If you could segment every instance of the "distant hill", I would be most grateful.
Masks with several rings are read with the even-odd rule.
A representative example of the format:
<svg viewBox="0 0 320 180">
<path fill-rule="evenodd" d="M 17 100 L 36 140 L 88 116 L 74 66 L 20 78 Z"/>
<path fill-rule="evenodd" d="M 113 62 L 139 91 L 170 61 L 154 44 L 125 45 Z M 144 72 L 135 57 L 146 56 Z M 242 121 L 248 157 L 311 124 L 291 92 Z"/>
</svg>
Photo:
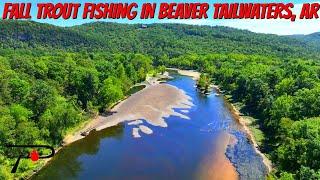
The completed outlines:
<svg viewBox="0 0 320 180">
<path fill-rule="evenodd" d="M 314 33 L 306 35 L 292 35 L 291 37 L 295 38 L 299 40 L 305 41 L 306 43 L 310 43 L 315 45 L 316 46 L 320 46 L 320 32 L 315 32 L 317 33 Z"/>
<path fill-rule="evenodd" d="M 165 54 L 174 57 L 187 53 L 197 53 L 201 54 L 210 53 L 228 53 L 232 52 L 236 53 L 270 55 L 274 56 L 318 58 L 318 53 L 319 47 L 302 39 L 275 35 L 254 33 L 249 31 L 217 26 L 198 26 L 179 24 L 152 24 L 142 28 L 140 24 L 124 24 L 100 22 L 86 24 L 67 28 L 61 27 L 29 21 L 0 21 L 0 46 L 4 49 L 9 48 L 22 49 L 38 49 L 42 50 L 53 49 L 57 49 L 71 51 L 96 51 L 119 52 L 130 52 L 150 54 L 155 57 L 159 57 Z"/>
<path fill-rule="evenodd" d="M 97 40 L 91 39 L 84 34 L 76 32 L 71 29 L 67 28 L 59 27 L 47 24 L 38 23 L 30 21 L 0 21 L 0 42 L 2 48 L 17 48 L 15 49 L 24 48 L 58 48 L 65 49 L 63 48 L 72 49 L 76 49 L 85 48 L 89 43 L 91 47 L 92 46 L 101 46 Z"/>
</svg>

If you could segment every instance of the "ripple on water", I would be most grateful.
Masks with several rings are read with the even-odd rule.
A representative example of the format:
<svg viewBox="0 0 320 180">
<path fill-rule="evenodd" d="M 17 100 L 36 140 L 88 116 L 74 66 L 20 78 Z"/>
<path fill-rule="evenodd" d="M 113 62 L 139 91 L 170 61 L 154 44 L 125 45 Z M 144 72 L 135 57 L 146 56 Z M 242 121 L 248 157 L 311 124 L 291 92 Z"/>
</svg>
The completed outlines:
<svg viewBox="0 0 320 180">
<path fill-rule="evenodd" d="M 240 131 L 236 131 L 232 133 L 237 139 L 237 143 L 232 147 L 228 146 L 226 154 L 227 156 L 236 168 L 239 174 L 240 178 L 240 179 L 247 180 L 256 180 L 265 179 L 265 175 L 267 174 L 267 170 L 264 164 L 263 165 L 263 160 L 261 156 L 256 153 L 253 146 L 250 143 L 245 133 L 244 133 Z"/>
</svg>

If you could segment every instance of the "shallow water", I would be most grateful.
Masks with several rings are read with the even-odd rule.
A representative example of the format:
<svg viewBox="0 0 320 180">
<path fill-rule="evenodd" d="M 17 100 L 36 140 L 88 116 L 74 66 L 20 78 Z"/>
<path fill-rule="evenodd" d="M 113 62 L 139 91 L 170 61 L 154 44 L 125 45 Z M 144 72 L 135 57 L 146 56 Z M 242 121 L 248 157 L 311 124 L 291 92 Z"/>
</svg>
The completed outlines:
<svg viewBox="0 0 320 180">
<path fill-rule="evenodd" d="M 130 89 L 127 94 L 128 95 L 134 94 L 135 93 L 145 88 L 147 86 L 143 85 L 138 85 L 140 86 L 135 86 L 131 88 Z"/>
<path fill-rule="evenodd" d="M 140 132 L 141 138 L 133 138 L 132 131 L 133 126 L 126 123 L 91 134 L 87 137 L 64 148 L 54 157 L 52 161 L 31 179 L 150 179 L 220 179 L 220 177 L 233 177 L 243 179 L 263 179 L 266 169 L 263 165 L 261 157 L 256 154 L 243 132 L 239 130 L 239 126 L 234 120 L 222 97 L 215 96 L 214 92 L 206 97 L 199 94 L 194 87 L 195 83 L 191 78 L 183 76 L 176 76 L 176 78 L 167 83 L 184 90 L 193 100 L 194 106 L 186 112 L 182 109 L 175 110 L 190 117 L 190 120 L 182 119 L 173 115 L 166 119 L 168 126 L 167 128 L 153 126 L 144 121 L 143 124 L 149 127 L 153 130 L 153 134 L 148 135 Z M 229 145 L 227 149 L 224 145 L 227 139 Z"/>
</svg>

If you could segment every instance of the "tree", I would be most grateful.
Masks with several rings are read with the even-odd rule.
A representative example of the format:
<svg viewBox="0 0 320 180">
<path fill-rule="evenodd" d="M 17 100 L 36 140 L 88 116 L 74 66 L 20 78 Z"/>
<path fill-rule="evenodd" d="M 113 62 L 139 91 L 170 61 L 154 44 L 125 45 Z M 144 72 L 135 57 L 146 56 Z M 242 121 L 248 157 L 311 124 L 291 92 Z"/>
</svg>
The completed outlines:
<svg viewBox="0 0 320 180">
<path fill-rule="evenodd" d="M 314 117 L 319 115 L 320 113 L 320 99 L 318 98 L 320 95 L 320 86 L 316 86 L 315 88 L 308 90 L 310 89 L 303 89 L 299 90 L 295 93 L 294 102 L 294 119 L 302 119 L 308 117 Z"/>
<path fill-rule="evenodd" d="M 34 144 L 35 141 L 40 139 L 40 134 L 39 130 L 34 122 L 26 121 L 28 122 L 23 122 L 17 123 L 17 125 L 15 128 L 15 140 L 20 144 Z"/>
<path fill-rule="evenodd" d="M 11 79 L 9 82 L 10 93 L 12 98 L 14 102 L 23 102 L 26 98 L 29 93 L 30 89 L 30 86 L 28 82 L 24 80 L 22 80 L 18 78 L 13 78 L 15 79 Z"/>
<path fill-rule="evenodd" d="M 29 94 L 27 103 L 26 104 L 27 107 L 32 110 L 35 117 L 38 117 L 55 101 L 56 93 L 55 89 L 49 85 L 44 81 L 39 80 L 35 82 L 35 83 L 32 87 Z"/>
<path fill-rule="evenodd" d="M 66 129 L 73 126 L 81 121 L 83 118 L 80 112 L 74 107 L 72 103 L 68 102 L 65 98 L 61 97 L 58 97 L 56 103 L 49 107 L 42 115 L 39 119 L 39 121 L 38 125 L 40 128 L 41 132 L 40 132 L 42 137 L 48 141 L 53 143 L 56 144 L 60 143 L 64 134 Z"/>
<path fill-rule="evenodd" d="M 150 71 L 152 68 L 152 59 L 148 56 L 147 56 L 140 54 L 137 54 L 133 55 L 133 56 L 131 60 L 131 64 L 132 63 L 136 70 L 142 69 L 146 72 Z"/>
<path fill-rule="evenodd" d="M 15 72 L 12 70 L 4 69 L 4 67 L 0 66 L 0 104 L 7 103 L 11 103 L 11 97 L 12 97 L 9 86 L 9 80 L 15 78 L 16 76 Z"/>
<path fill-rule="evenodd" d="M 138 81 L 144 81 L 146 78 L 146 74 L 147 76 L 146 72 L 147 73 L 143 68 L 140 68 L 137 73 L 138 75 Z"/>
<path fill-rule="evenodd" d="M 281 169 L 292 172 L 295 172 L 300 170 L 302 174 L 310 174 L 310 168 L 319 171 L 320 167 L 320 118 L 311 118 L 294 122 L 291 127 L 287 131 L 286 138 L 278 148 L 277 147 L 276 155 Z M 303 168 L 303 166 L 308 168 L 307 169 Z M 308 170 L 308 173 L 305 172 Z"/>
<path fill-rule="evenodd" d="M 200 76 L 199 80 L 197 82 L 198 89 L 199 87 L 201 90 L 208 91 L 209 87 L 211 83 L 211 81 L 210 77 L 206 74 L 203 74 L 203 72 Z"/>
<path fill-rule="evenodd" d="M 100 95 L 101 103 L 102 107 L 108 107 L 119 100 L 124 97 L 124 94 L 122 90 L 122 85 L 118 78 L 112 77 L 110 77 L 105 80 L 104 79 L 103 85 L 100 91 Z"/>
<path fill-rule="evenodd" d="M 45 62 L 43 61 L 37 61 L 37 63 L 36 61 L 34 65 L 35 73 L 35 77 L 38 79 L 45 79 L 47 76 L 48 72 L 48 68 Z"/>
<path fill-rule="evenodd" d="M 96 70 L 94 69 L 87 69 L 82 67 L 78 67 L 80 68 L 76 68 L 71 74 L 71 78 L 70 76 L 71 82 L 71 87 L 69 87 L 72 95 L 77 95 L 79 101 L 82 108 L 86 109 L 87 107 L 87 102 L 92 101 L 96 94 L 98 89 L 99 81 L 98 74 Z"/>
<path fill-rule="evenodd" d="M 28 109 L 19 104 L 13 104 L 9 107 L 10 113 L 10 115 L 14 118 L 17 123 L 26 122 L 28 122 L 30 118 L 31 118 L 33 113 Z"/>
<path fill-rule="evenodd" d="M 0 167 L 0 179 L 13 179 L 13 177 L 11 173 L 10 172 L 9 168 L 3 165 Z M 1 161 L 0 163 L 2 164 Z"/>
<path fill-rule="evenodd" d="M 281 79 L 280 83 L 278 83 L 275 87 L 276 94 L 279 96 L 286 94 L 290 95 L 294 95 L 293 94 L 296 90 L 295 83 L 296 83 L 294 79 L 292 78 L 286 78 L 282 80 Z"/>
<path fill-rule="evenodd" d="M 163 65 L 162 65 L 158 67 L 158 71 L 162 74 L 164 74 L 165 70 L 166 72 L 166 67 Z"/>
<path fill-rule="evenodd" d="M 283 172 L 279 175 L 281 176 L 277 179 L 282 180 L 294 180 L 295 179 L 293 174 L 287 172 Z"/>
<path fill-rule="evenodd" d="M 138 82 L 138 76 L 137 72 L 134 68 L 134 66 L 130 63 L 126 68 L 126 73 L 131 81 L 134 83 Z"/>
<path fill-rule="evenodd" d="M 124 64 L 120 64 L 116 70 L 115 77 L 117 77 L 122 83 L 122 91 L 124 92 L 128 91 L 132 84 L 126 74 L 125 69 L 123 65 Z"/>
<path fill-rule="evenodd" d="M 270 90 L 267 84 L 260 79 L 256 78 L 255 78 L 251 80 L 253 81 L 249 81 L 247 85 L 247 92 L 248 94 L 245 100 L 245 102 L 249 110 L 256 113 L 258 112 L 262 112 L 261 113 L 268 108 L 269 108 L 269 104 L 268 97 L 269 99 Z"/>
<path fill-rule="evenodd" d="M 274 101 L 270 110 L 270 112 L 271 118 L 270 116 L 271 121 L 269 125 L 273 127 L 276 127 L 279 122 L 280 119 L 285 117 L 290 118 L 294 112 L 293 111 L 294 101 L 293 97 L 285 94 L 285 95 L 279 97 Z"/>
<path fill-rule="evenodd" d="M 297 175 L 298 178 L 296 179 L 307 180 L 316 180 L 320 179 L 320 170 L 316 171 L 308 167 L 302 166 L 298 172 Z"/>
<path fill-rule="evenodd" d="M 8 111 L 8 109 L 4 109 L 0 110 L 2 111 L 0 115 L 0 125 L 1 123 L 0 130 L 0 141 L 2 145 L 7 144 L 12 144 L 16 142 L 15 135 L 15 131 L 16 123 L 13 117 L 12 117 Z"/>
</svg>

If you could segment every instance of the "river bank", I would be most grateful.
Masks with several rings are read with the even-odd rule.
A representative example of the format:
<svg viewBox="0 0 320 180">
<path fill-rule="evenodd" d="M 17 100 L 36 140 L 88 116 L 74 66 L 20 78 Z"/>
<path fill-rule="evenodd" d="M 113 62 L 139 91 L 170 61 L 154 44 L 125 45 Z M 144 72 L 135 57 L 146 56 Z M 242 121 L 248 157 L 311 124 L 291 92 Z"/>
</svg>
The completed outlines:
<svg viewBox="0 0 320 180">
<path fill-rule="evenodd" d="M 163 119 L 172 115 L 178 116 L 184 119 L 189 119 L 188 117 L 180 113 L 174 111 L 173 108 L 178 108 L 189 109 L 193 105 L 190 97 L 186 95 L 183 91 L 173 86 L 166 84 L 162 84 L 160 80 L 164 78 L 163 74 L 162 76 L 154 77 L 147 78 L 145 83 L 143 83 L 146 87 L 123 100 L 116 104 L 111 110 L 111 115 L 100 115 L 96 118 L 91 121 L 83 128 L 65 137 L 63 141 L 63 145 L 68 145 L 85 137 L 82 133 L 91 130 L 95 130 L 99 131 L 105 129 L 109 127 L 115 126 L 126 121 L 130 122 L 133 125 L 135 125 L 139 128 L 134 128 L 132 133 L 134 137 L 140 137 L 139 131 L 144 132 L 151 133 L 152 131 L 148 127 L 142 126 L 138 126 L 143 120 L 154 126 L 167 127 L 167 123 Z"/>
<path fill-rule="evenodd" d="M 272 162 L 260 151 L 259 146 L 257 142 L 253 132 L 250 129 L 250 120 L 247 119 L 242 116 L 238 108 L 236 108 L 236 106 L 228 101 L 227 103 L 230 105 L 229 109 L 231 112 L 234 118 L 240 125 L 243 129 L 243 130 L 246 134 L 255 151 L 258 155 L 262 157 L 263 161 L 263 163 L 266 167 L 268 171 L 268 173 L 270 173 L 272 169 Z M 175 71 L 180 74 L 183 75 L 192 77 L 194 80 L 198 80 L 200 77 L 200 73 L 196 71 L 190 70 L 184 70 L 173 68 L 168 68 L 171 70 Z M 212 86 L 217 92 L 219 95 L 221 92 L 221 88 L 220 90 L 219 86 L 213 84 Z M 233 145 L 232 143 L 228 144 L 228 145 L 232 146 Z"/>
<path fill-rule="evenodd" d="M 109 122 L 116 122 L 120 119 L 127 119 L 131 121 L 122 121 L 119 125 L 92 132 L 87 137 L 66 146 L 38 173 L 32 179 L 38 179 L 70 177 L 70 179 L 82 179 L 108 177 L 112 179 L 122 179 L 138 177 L 150 179 L 154 177 L 168 179 L 205 179 L 254 179 L 258 177 L 262 179 L 267 172 L 260 156 L 255 152 L 254 148 L 230 111 L 224 98 L 211 93 L 207 96 L 201 95 L 195 87 L 196 83 L 192 78 L 178 74 L 172 73 L 175 78 L 163 84 L 152 85 L 136 93 L 112 108 L 115 112 L 105 120 Z M 187 100 L 196 106 L 182 108 L 175 103 L 174 113 L 178 113 L 182 115 L 172 114 L 162 119 L 157 118 L 172 110 L 162 109 L 172 102 L 183 102 L 181 96 L 170 96 L 171 92 L 175 93 L 182 90 L 184 95 L 191 96 Z M 155 108 L 146 107 L 148 103 Z M 149 117 L 141 119 L 142 115 Z M 157 92 L 157 88 L 164 93 Z M 137 96 L 140 92 L 143 96 Z M 136 105 L 139 109 L 133 109 Z"/>
<path fill-rule="evenodd" d="M 98 115 L 94 117 L 93 117 L 86 121 L 85 121 L 78 125 L 67 132 L 62 141 L 61 145 L 55 148 L 55 154 L 56 154 L 63 148 L 81 139 L 85 138 L 85 136 L 81 135 L 81 134 L 89 129 L 95 129 L 100 123 L 101 125 L 101 120 L 103 119 L 104 115 Z M 167 74 L 163 74 L 165 75 L 159 75 L 155 77 L 149 76 L 147 76 L 145 81 L 141 83 L 136 84 L 130 88 L 132 88 L 138 86 L 143 86 L 147 87 L 161 83 L 160 79 L 168 78 L 172 78 Z M 24 178 L 28 179 L 30 178 L 38 172 L 52 160 L 52 158 L 46 158 L 48 159 L 41 160 L 37 166 L 35 170 L 31 171 L 28 176 L 24 177 Z M 113 105 L 111 107 L 111 111 L 112 111 L 122 102 L 126 100 L 126 99 L 131 96 L 126 96 L 121 100 L 117 102 Z"/>
<path fill-rule="evenodd" d="M 202 180 L 210 180 L 214 179 L 225 180 L 237 180 L 239 175 L 236 169 L 227 157 L 226 155 L 226 151 L 228 147 L 233 145 L 237 142 L 234 136 L 228 133 L 221 133 L 218 138 L 220 143 L 214 150 L 207 158 L 203 163 L 202 167 L 200 169 L 199 173 L 198 178 Z M 199 80 L 201 73 L 198 72 L 193 70 L 184 70 L 173 68 L 168 68 L 169 70 L 174 71 L 181 75 L 190 77 L 195 81 Z M 214 85 L 210 87 L 216 89 L 217 92 L 220 93 L 218 86 Z"/>
<path fill-rule="evenodd" d="M 184 119 L 190 119 L 186 116 L 173 110 L 175 108 L 181 108 L 186 110 L 192 107 L 193 105 L 190 97 L 186 95 L 183 91 L 173 86 L 166 84 L 161 84 L 164 79 L 170 79 L 169 73 L 165 73 L 154 77 L 151 76 L 147 77 L 145 81 L 132 87 L 143 85 L 145 86 L 145 88 L 133 94 L 128 96 L 116 103 L 110 110 L 111 114 L 107 115 L 99 115 L 91 120 L 83 123 L 67 134 L 62 141 L 62 145 L 55 149 L 55 153 L 57 153 L 64 147 L 84 138 L 91 133 L 89 131 L 100 131 L 107 128 L 115 126 L 126 121 L 130 122 L 129 124 L 137 126 L 132 129 L 132 136 L 136 138 L 141 137 L 139 133 L 151 134 L 152 130 L 148 127 L 141 124 L 143 120 L 147 121 L 150 125 L 154 126 L 167 127 L 167 123 L 163 119 L 172 115 L 178 116 Z M 36 174 L 40 169 L 48 164 L 52 159 L 52 158 L 42 161 L 38 168 L 29 178 Z M 87 134 L 83 135 L 85 131 Z"/>
<path fill-rule="evenodd" d="M 200 78 L 200 74 L 202 74 L 198 72 L 193 70 L 185 70 L 174 68 L 167 68 L 168 70 L 177 72 L 178 74 L 186 76 L 192 77 L 193 80 L 198 80 Z"/>
<path fill-rule="evenodd" d="M 125 100 L 121 102 L 112 108 L 113 115 L 99 117 L 91 121 L 83 128 L 70 136 L 68 141 L 66 141 L 65 145 L 70 145 L 77 140 L 85 138 L 79 133 L 89 128 L 93 128 L 99 131 L 108 127 L 114 126 L 120 123 L 128 126 L 130 135 L 135 139 L 153 133 L 153 127 L 167 127 L 168 125 L 163 117 L 169 117 L 178 116 L 181 122 L 181 118 L 188 119 L 189 110 L 192 105 L 191 99 L 183 91 L 179 89 L 181 86 L 172 86 L 170 82 L 168 84 L 150 83 L 148 87 L 134 94 Z M 233 137 L 230 133 L 226 133 L 220 135 L 217 141 L 218 142 L 214 149 L 209 155 L 204 164 L 207 163 L 203 169 L 201 179 L 211 179 L 214 177 L 230 177 L 226 179 L 237 179 L 237 171 L 226 155 L 226 149 L 235 144 L 235 141 Z M 197 75 L 193 76 L 191 75 L 197 74 L 193 72 L 184 71 L 183 75 L 191 76 L 193 80 L 196 79 Z M 214 122 L 221 119 L 223 121 L 227 117 L 223 116 L 218 116 L 221 118 L 215 118 Z M 205 105 L 203 108 L 212 110 L 216 106 L 209 106 Z M 202 113 L 195 113 L 198 116 L 191 118 L 195 120 L 199 120 L 198 115 L 200 118 Z M 190 86 L 189 92 L 195 90 L 193 85 Z M 202 134 L 202 131 L 195 133 L 196 136 Z M 218 101 L 222 102 L 222 99 L 214 96 Z M 193 93 L 193 98 L 197 98 L 198 95 Z M 173 108 L 181 109 L 177 111 L 173 111 Z M 230 121 L 235 122 L 234 118 L 230 118 Z M 207 117 L 215 113 L 208 113 Z M 194 121 L 194 122 L 197 127 L 198 122 Z M 252 149 L 250 144 L 246 145 Z M 188 78 L 190 82 L 195 82 Z M 152 137 L 159 135 L 158 132 L 155 136 L 149 136 Z M 125 118 L 128 122 L 124 123 Z M 228 114 L 229 110 L 224 112 Z M 142 142 L 138 140 L 136 143 Z M 210 143 L 208 140 L 208 146 Z M 60 152 L 63 154 L 64 151 Z"/>
<path fill-rule="evenodd" d="M 269 174 L 272 170 L 272 163 L 266 156 L 266 155 L 261 152 L 258 144 L 256 138 L 250 128 L 250 120 L 242 116 L 239 110 L 234 104 L 230 103 L 228 104 L 230 104 L 230 108 L 229 108 L 235 119 L 242 127 L 252 145 L 253 145 L 255 151 L 258 155 L 262 157 L 264 165 L 267 167 L 268 172 Z"/>
<path fill-rule="evenodd" d="M 256 138 L 250 128 L 250 120 L 242 116 L 238 108 L 233 104 L 228 101 L 228 104 L 230 104 L 230 106 L 229 108 L 234 117 L 234 118 L 240 125 L 243 129 L 243 130 L 246 134 L 249 140 L 253 146 L 255 151 L 258 155 L 262 157 L 264 165 L 267 167 L 268 172 L 269 174 L 272 170 L 272 162 L 260 151 L 259 146 L 256 140 Z M 200 76 L 200 73 L 192 70 L 182 70 L 174 68 L 169 68 L 172 70 L 176 71 L 180 74 L 182 75 L 191 76 L 194 80 L 198 80 Z M 221 93 L 221 89 L 216 85 L 212 85 L 212 86 L 217 92 L 219 94 Z"/>
</svg>

